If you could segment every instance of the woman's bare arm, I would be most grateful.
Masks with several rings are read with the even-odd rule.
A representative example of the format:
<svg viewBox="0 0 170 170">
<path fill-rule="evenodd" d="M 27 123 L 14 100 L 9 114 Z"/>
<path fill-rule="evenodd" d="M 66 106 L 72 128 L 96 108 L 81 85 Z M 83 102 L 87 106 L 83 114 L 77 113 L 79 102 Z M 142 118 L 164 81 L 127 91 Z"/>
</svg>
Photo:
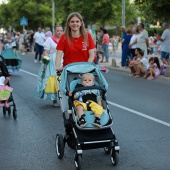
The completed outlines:
<svg viewBox="0 0 170 170">
<path fill-rule="evenodd" d="M 88 62 L 93 62 L 94 58 L 94 49 L 90 49 L 92 50 L 89 50 L 89 55 Z"/>
</svg>

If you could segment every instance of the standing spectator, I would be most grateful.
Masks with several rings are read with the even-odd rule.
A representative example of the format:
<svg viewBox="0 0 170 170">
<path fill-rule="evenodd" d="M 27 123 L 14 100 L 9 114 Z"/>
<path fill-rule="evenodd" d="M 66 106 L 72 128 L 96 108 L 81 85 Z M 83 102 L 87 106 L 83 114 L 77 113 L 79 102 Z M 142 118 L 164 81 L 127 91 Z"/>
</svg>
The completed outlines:
<svg viewBox="0 0 170 170">
<path fill-rule="evenodd" d="M 102 46 L 104 53 L 106 61 L 107 62 L 109 62 L 109 57 L 108 48 L 110 40 L 109 36 L 106 29 L 103 29 L 103 33 L 104 33 L 102 42 Z M 102 58 L 102 60 L 103 60 L 103 59 Z"/>
<path fill-rule="evenodd" d="M 18 48 L 21 52 L 22 49 L 22 45 L 24 42 L 24 35 L 22 30 L 19 35 Z"/>
<path fill-rule="evenodd" d="M 123 37 L 127 34 L 124 26 L 122 26 L 121 29 L 122 34 L 121 39 L 123 39 Z"/>
<path fill-rule="evenodd" d="M 32 29 L 30 32 L 29 40 L 30 48 L 31 53 L 32 52 L 34 52 L 34 40 L 33 36 L 34 38 L 34 33 Z"/>
<path fill-rule="evenodd" d="M 127 31 L 127 34 L 123 37 L 122 42 L 122 57 L 121 66 L 123 67 L 127 66 L 126 59 L 127 61 L 127 56 L 131 56 L 131 54 L 129 46 L 130 41 L 132 36 L 131 35 L 131 31 L 129 28 Z"/>
<path fill-rule="evenodd" d="M 163 23 L 162 27 L 164 31 L 163 32 L 162 36 L 158 35 L 160 34 L 155 34 L 157 38 L 157 39 L 161 41 L 161 46 L 160 50 L 161 54 L 161 59 L 164 64 L 169 65 L 170 63 L 169 59 L 170 51 L 170 33 L 169 26 L 166 22 L 164 23 Z"/>
<path fill-rule="evenodd" d="M 103 62 L 104 56 L 104 52 L 102 47 L 103 33 L 103 29 L 104 28 L 100 27 L 97 34 L 97 56 L 99 56 L 99 54 L 102 54 L 102 58 L 100 62 Z"/>
<path fill-rule="evenodd" d="M 44 56 L 48 56 L 50 57 L 50 61 L 47 66 L 42 65 L 39 72 L 38 79 L 38 84 L 36 88 L 36 98 L 41 99 L 39 98 L 43 98 L 45 100 L 52 100 L 53 102 L 53 106 L 59 106 L 59 105 L 58 101 L 57 103 L 58 95 L 56 80 L 56 75 L 55 60 L 57 51 L 56 48 L 60 38 L 63 32 L 63 28 L 60 26 L 56 26 L 55 29 L 54 36 L 50 37 L 45 41 L 44 46 Z M 42 78 L 43 71 L 45 68 L 45 75 L 43 79 Z"/>
<path fill-rule="evenodd" d="M 68 17 L 66 23 L 66 27 L 65 32 L 61 37 L 59 42 L 57 46 L 57 50 L 56 63 L 56 69 L 57 71 L 61 71 L 62 69 L 61 65 L 60 67 L 62 56 L 63 58 L 63 66 L 65 66 L 68 64 L 75 62 L 93 62 L 94 58 L 94 53 L 95 45 L 93 40 L 91 34 L 86 31 L 82 17 L 78 12 L 72 12 Z"/>
<path fill-rule="evenodd" d="M 132 32 L 133 34 L 131 38 L 129 47 L 131 50 L 131 54 L 134 59 L 135 56 L 135 50 L 137 46 L 137 39 L 139 35 L 139 29 L 137 27 L 133 27 Z"/>
<path fill-rule="evenodd" d="M 144 28 L 144 24 L 142 23 L 141 22 L 138 26 L 138 28 L 140 32 L 140 33 L 137 40 L 137 48 L 139 48 L 144 51 L 144 55 L 146 58 L 147 54 L 148 40 L 148 33 Z"/>
<path fill-rule="evenodd" d="M 37 63 L 37 58 L 39 53 L 39 62 L 41 62 L 41 58 L 43 53 L 43 46 L 45 39 L 45 35 L 42 31 L 42 28 L 40 27 L 38 27 L 38 31 L 35 33 L 33 39 L 34 37 L 34 44 L 36 52 L 35 55 L 35 63 Z"/>
<path fill-rule="evenodd" d="M 115 55 L 118 48 L 119 42 L 119 37 L 115 35 L 116 36 L 112 36 L 114 37 L 110 40 L 112 41 L 114 56 Z"/>
<path fill-rule="evenodd" d="M 16 32 L 15 35 L 16 47 L 17 51 L 19 48 L 19 38 L 20 32 Z"/>
</svg>

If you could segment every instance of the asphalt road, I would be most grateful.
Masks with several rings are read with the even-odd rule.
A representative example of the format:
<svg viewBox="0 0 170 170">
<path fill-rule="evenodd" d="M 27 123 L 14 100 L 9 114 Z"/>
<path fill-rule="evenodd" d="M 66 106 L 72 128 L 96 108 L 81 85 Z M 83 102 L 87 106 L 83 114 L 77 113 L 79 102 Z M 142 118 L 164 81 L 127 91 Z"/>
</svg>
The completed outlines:
<svg viewBox="0 0 170 170">
<path fill-rule="evenodd" d="M 116 168 L 112 166 L 109 155 L 105 154 L 102 148 L 100 149 L 83 151 L 82 168 L 84 170 L 109 170 L 113 169 L 118 170 L 170 170 L 170 93 L 170 80 L 166 79 L 157 79 L 152 81 L 148 81 L 143 79 L 137 79 L 128 76 L 127 72 L 111 69 L 110 68 L 108 73 L 104 74 L 109 84 L 109 89 L 107 94 L 110 110 L 112 114 L 114 122 L 112 128 L 118 138 L 120 147 L 119 162 Z M 37 81 L 37 77 L 36 76 L 40 67 L 40 63 L 35 64 L 33 55 L 26 55 L 22 56 L 23 64 L 22 70 L 19 74 L 11 76 L 11 85 L 14 89 L 13 94 L 14 100 L 16 104 L 18 116 L 17 120 L 15 120 L 10 116 L 3 117 L 3 112 L 0 116 L 0 170 L 62 170 L 75 169 L 73 151 L 66 144 L 65 153 L 63 160 L 58 160 L 55 149 L 55 137 L 58 132 L 64 134 L 64 129 L 62 115 L 60 109 L 53 107 L 51 101 L 38 100 L 34 98 L 34 91 Z"/>
</svg>

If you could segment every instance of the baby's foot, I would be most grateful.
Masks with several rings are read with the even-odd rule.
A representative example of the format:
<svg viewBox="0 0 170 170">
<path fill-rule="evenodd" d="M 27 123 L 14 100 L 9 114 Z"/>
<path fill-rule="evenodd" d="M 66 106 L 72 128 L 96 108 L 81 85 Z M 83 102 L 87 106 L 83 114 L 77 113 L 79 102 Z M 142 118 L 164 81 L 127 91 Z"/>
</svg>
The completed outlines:
<svg viewBox="0 0 170 170">
<path fill-rule="evenodd" d="M 97 127 L 100 128 L 102 127 L 100 123 L 100 118 L 96 117 L 94 122 L 92 124 Z"/>
</svg>

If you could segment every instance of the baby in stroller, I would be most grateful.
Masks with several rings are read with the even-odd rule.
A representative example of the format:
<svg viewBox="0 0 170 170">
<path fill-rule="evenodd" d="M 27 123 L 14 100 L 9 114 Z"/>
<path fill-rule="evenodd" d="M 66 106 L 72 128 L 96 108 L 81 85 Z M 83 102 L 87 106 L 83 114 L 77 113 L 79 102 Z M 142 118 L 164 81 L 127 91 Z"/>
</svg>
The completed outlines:
<svg viewBox="0 0 170 170">
<path fill-rule="evenodd" d="M 100 119 L 101 116 L 104 111 L 101 100 L 102 100 L 100 93 L 101 92 L 97 89 L 83 90 L 81 90 L 81 87 L 93 86 L 97 86 L 95 84 L 95 77 L 93 74 L 89 73 L 86 73 L 82 75 L 82 80 L 81 84 L 77 84 L 75 87 L 75 91 L 76 91 L 74 95 L 74 104 L 76 108 L 79 120 L 79 125 L 80 127 L 84 127 L 87 123 L 84 118 L 85 116 L 84 111 L 89 111 L 89 110 L 93 111 L 95 115 L 95 119 L 93 123 L 92 124 L 97 127 L 101 128 Z M 69 95 L 70 96 L 72 96 L 72 92 L 70 90 Z"/>
<path fill-rule="evenodd" d="M 2 106 L 2 102 L 4 102 L 4 106 L 7 108 L 9 107 L 8 100 L 10 96 L 13 89 L 14 88 L 12 88 L 8 86 L 9 80 L 10 80 L 8 71 L 6 67 L 3 63 L 4 62 L 0 61 L 0 106 Z"/>
</svg>

